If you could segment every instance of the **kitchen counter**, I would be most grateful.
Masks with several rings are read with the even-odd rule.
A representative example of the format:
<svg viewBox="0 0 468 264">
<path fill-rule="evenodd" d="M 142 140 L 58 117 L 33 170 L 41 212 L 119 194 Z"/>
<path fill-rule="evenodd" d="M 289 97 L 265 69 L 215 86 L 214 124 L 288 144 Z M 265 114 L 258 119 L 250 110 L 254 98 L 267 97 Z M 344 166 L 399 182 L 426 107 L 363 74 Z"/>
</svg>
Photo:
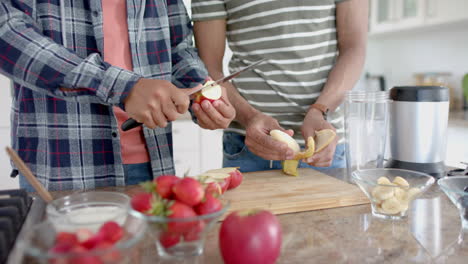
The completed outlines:
<svg viewBox="0 0 468 264">
<path fill-rule="evenodd" d="M 399 221 L 386 221 L 372 217 L 369 204 L 363 205 L 280 215 L 278 216 L 283 229 L 283 247 L 281 256 L 278 263 L 423 263 L 467 263 L 468 255 L 468 234 L 465 234 L 465 241 L 463 245 L 460 219 L 456 208 L 435 184 L 431 189 L 418 199 L 414 201 L 407 219 Z M 205 244 L 205 255 L 183 261 L 158 260 L 154 246 L 149 239 L 143 243 L 143 263 L 207 263 L 211 264 L 222 263 L 218 245 L 219 223 L 210 233 Z M 323 171 L 327 174 L 349 182 L 348 178 L 342 169 Z M 139 191 L 139 187 L 130 186 L 123 188 L 106 188 L 110 190 L 121 191 L 130 195 Z M 58 192 L 53 195 L 59 197 L 68 193 Z"/>
</svg>

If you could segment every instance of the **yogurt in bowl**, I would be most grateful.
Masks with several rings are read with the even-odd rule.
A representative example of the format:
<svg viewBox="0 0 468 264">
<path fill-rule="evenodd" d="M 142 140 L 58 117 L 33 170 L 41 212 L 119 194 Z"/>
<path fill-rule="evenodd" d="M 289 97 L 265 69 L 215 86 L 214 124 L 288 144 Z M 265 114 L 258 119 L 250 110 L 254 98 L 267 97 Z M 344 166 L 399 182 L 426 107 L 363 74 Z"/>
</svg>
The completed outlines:
<svg viewBox="0 0 468 264">
<path fill-rule="evenodd" d="M 58 230 L 65 231 L 74 231 L 78 229 L 87 229 L 95 233 L 102 224 L 108 221 L 114 221 L 121 225 L 124 224 L 128 214 L 130 199 L 127 195 L 115 192 L 96 191 L 77 193 L 57 199 L 48 204 L 46 210 L 48 220 L 54 224 Z"/>
</svg>

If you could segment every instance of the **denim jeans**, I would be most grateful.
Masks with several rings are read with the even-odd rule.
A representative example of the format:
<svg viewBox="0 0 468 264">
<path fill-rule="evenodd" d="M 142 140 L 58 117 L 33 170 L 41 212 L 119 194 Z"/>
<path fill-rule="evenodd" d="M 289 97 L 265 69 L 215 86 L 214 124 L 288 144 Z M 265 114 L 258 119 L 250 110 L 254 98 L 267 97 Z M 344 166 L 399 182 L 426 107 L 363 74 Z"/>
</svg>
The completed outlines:
<svg viewBox="0 0 468 264">
<path fill-rule="evenodd" d="M 127 164 L 122 166 L 124 167 L 125 183 L 127 185 L 135 185 L 145 181 L 153 180 L 153 175 L 150 162 L 146 163 L 134 164 Z M 24 189 L 28 192 L 35 192 L 35 190 L 23 176 L 19 175 L 20 188 Z"/>
<path fill-rule="evenodd" d="M 274 170 L 281 169 L 281 161 L 272 161 L 261 158 L 251 152 L 244 143 L 245 139 L 245 136 L 232 132 L 224 132 L 223 137 L 223 167 L 240 167 L 241 172 L 246 172 L 268 170 Z M 306 163 L 300 162 L 299 167 L 302 168 L 311 168 L 319 170 L 334 168 L 346 168 L 345 155 L 345 149 L 344 144 L 338 144 L 336 148 L 332 164 L 330 167 L 315 167 L 311 166 Z"/>
</svg>

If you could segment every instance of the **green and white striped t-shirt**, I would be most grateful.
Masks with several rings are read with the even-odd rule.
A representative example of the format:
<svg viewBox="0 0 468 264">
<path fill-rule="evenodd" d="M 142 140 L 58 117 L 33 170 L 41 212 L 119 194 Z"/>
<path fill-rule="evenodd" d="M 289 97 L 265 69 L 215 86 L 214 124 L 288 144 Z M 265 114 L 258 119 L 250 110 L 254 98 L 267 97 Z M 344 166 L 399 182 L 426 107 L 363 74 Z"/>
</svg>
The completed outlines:
<svg viewBox="0 0 468 264">
<path fill-rule="evenodd" d="M 277 119 L 284 128 L 295 130 L 295 137 L 299 143 L 304 144 L 300 129 L 308 107 L 317 99 L 337 58 L 336 14 L 336 0 L 192 0 L 192 20 L 201 21 L 220 19 L 226 19 L 227 27 L 226 32 L 229 46 L 233 53 L 229 66 L 231 72 L 236 71 L 255 61 L 265 58 L 270 62 L 260 65 L 256 69 L 244 73 L 232 81 L 234 85 L 242 96 L 256 109 Z M 343 130 L 343 118 L 339 108 L 329 115 L 329 120 L 337 129 L 338 135 L 342 136 Z M 236 121 L 226 130 L 245 134 L 244 128 Z"/>
</svg>

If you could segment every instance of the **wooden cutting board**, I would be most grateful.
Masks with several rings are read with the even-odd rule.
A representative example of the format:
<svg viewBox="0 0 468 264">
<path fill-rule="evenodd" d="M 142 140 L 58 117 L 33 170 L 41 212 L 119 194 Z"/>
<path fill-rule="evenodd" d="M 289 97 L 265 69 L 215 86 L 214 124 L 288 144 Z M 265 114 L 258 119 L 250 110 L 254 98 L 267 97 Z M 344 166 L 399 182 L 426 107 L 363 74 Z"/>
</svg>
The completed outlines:
<svg viewBox="0 0 468 264">
<path fill-rule="evenodd" d="M 268 210 L 275 214 L 281 214 L 339 207 L 371 203 L 365 195 L 357 186 L 337 179 L 315 170 L 306 168 L 307 169 L 299 169 L 299 177 L 293 177 L 284 174 L 279 170 L 244 173 L 244 179 L 241 185 L 235 189 L 227 191 L 223 196 L 223 200 L 231 201 L 229 211 L 245 210 L 258 208 Z"/>
</svg>

